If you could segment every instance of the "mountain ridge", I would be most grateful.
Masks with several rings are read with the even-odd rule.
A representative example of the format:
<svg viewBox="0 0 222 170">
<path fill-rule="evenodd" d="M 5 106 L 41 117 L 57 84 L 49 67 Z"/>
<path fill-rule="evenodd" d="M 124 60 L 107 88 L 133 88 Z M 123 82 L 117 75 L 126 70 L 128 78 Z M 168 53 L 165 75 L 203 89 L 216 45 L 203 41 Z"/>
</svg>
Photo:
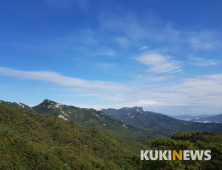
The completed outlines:
<svg viewBox="0 0 222 170">
<path fill-rule="evenodd" d="M 202 123 L 180 120 L 171 117 L 163 114 L 150 111 L 145 111 L 143 107 L 138 106 L 130 107 L 123 107 L 119 109 L 114 109 L 112 108 L 99 110 L 82 108 L 77 107 L 73 106 L 68 106 L 48 99 L 44 99 L 40 104 L 32 107 L 30 107 L 24 104 L 18 104 L 10 102 L 5 102 L 7 105 L 25 110 L 47 115 L 55 116 L 64 120 L 68 121 L 72 121 L 86 127 L 94 127 L 99 128 L 103 131 L 110 133 L 112 131 L 117 133 L 121 136 L 126 133 L 131 137 L 133 138 L 133 134 L 140 133 L 141 140 L 143 140 L 142 134 L 148 133 L 150 137 L 156 133 L 161 135 L 165 134 L 169 135 L 180 130 L 185 131 L 209 131 L 222 130 L 222 124 L 208 123 L 204 124 Z M 132 135 L 128 132 L 133 131 Z M 144 131 L 145 129 L 150 131 Z"/>
<path fill-rule="evenodd" d="M 102 111 L 106 113 L 109 116 L 113 118 L 121 120 L 134 126 L 150 129 L 163 132 L 166 133 L 171 133 L 182 130 L 183 131 L 209 131 L 222 130 L 222 124 L 210 123 L 206 123 L 204 124 L 202 123 L 179 120 L 163 114 L 147 111 L 142 112 L 134 109 L 124 108 L 120 108 L 122 109 L 103 109 Z"/>
<path fill-rule="evenodd" d="M 126 140 L 139 141 L 137 142 L 143 143 L 145 139 L 150 139 L 159 137 L 161 138 L 166 137 L 166 134 L 159 132 L 151 130 L 149 130 L 133 126 L 120 120 L 117 120 L 112 118 L 108 116 L 103 112 L 101 111 L 97 111 L 94 109 L 78 108 L 80 107 L 70 106 L 64 105 L 48 99 L 44 99 L 41 103 L 35 106 L 31 107 L 32 110 L 36 113 L 38 113 L 44 115 L 48 115 L 57 117 L 66 121 L 71 121 L 85 127 L 92 127 L 100 129 L 102 132 L 110 135 L 117 136 L 121 139 Z M 9 105 L 10 107 L 14 107 L 19 108 L 24 110 L 25 108 L 24 108 L 18 104 L 14 103 L 14 105 Z M 29 109 L 31 108 L 26 108 L 27 111 L 31 110 Z"/>
</svg>

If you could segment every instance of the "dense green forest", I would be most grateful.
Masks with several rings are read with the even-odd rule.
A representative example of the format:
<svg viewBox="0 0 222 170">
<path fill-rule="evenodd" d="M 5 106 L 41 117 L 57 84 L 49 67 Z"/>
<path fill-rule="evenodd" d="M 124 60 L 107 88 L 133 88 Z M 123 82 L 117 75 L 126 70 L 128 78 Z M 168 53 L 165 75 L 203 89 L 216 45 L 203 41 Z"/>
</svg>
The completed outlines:
<svg viewBox="0 0 222 170">
<path fill-rule="evenodd" d="M 140 150 L 145 148 L 145 143 L 136 142 L 128 140 L 122 140 L 118 135 L 116 136 L 112 133 L 104 133 L 97 128 L 83 127 L 71 121 L 66 121 L 52 116 L 39 114 L 14 108 L 12 108 L 0 103 L 0 169 L 16 169 L 20 170 L 39 169 L 87 169 L 85 170 L 94 169 L 135 169 L 127 162 L 127 158 L 132 155 L 136 154 L 138 155 Z"/>
<path fill-rule="evenodd" d="M 124 143 L 118 139 L 107 135 L 94 128 L 88 128 L 82 127 L 72 122 L 68 122 L 51 116 L 45 116 L 16 109 L 7 107 L 7 106 L 0 104 L 0 169 L 16 169 L 20 170 L 41 169 L 97 169 L 132 169 L 126 161 L 127 157 L 135 153 L 142 145 L 134 143 Z"/>
<path fill-rule="evenodd" d="M 152 161 L 148 160 L 141 161 L 139 156 L 135 156 L 131 157 L 129 162 L 136 167 L 141 170 L 222 170 L 222 131 L 216 131 L 214 132 L 177 132 L 173 134 L 170 138 L 150 140 L 146 141 L 147 149 L 160 150 L 175 150 L 179 151 L 180 150 L 211 150 L 211 160 L 174 160 L 160 160 Z"/>
</svg>

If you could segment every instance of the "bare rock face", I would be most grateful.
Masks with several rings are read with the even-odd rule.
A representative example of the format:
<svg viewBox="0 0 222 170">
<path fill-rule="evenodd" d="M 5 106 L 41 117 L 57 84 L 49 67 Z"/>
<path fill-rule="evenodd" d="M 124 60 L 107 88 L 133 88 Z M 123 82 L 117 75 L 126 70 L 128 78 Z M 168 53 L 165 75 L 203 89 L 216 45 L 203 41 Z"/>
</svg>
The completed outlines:
<svg viewBox="0 0 222 170">
<path fill-rule="evenodd" d="M 51 102 L 47 99 L 45 99 L 41 102 L 44 103 L 46 103 Z"/>
<path fill-rule="evenodd" d="M 138 112 L 145 112 L 144 108 L 143 107 L 135 106 L 131 108 L 134 109 Z"/>
<path fill-rule="evenodd" d="M 129 107 L 125 107 L 121 108 L 122 110 L 131 111 L 135 110 L 136 112 L 141 113 L 145 112 L 144 108 L 139 106 L 135 106 L 131 108 Z"/>
<path fill-rule="evenodd" d="M 24 108 L 24 104 L 20 103 L 18 103 L 18 105 Z"/>
</svg>

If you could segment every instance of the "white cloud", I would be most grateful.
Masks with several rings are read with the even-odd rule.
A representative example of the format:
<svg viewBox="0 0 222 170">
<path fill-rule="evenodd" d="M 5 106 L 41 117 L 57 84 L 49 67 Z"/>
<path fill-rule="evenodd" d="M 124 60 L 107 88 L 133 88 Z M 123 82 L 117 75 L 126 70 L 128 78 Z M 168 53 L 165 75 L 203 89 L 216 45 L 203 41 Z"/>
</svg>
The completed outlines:
<svg viewBox="0 0 222 170">
<path fill-rule="evenodd" d="M 179 69 L 171 71 L 168 73 L 173 73 L 182 72 L 182 69 Z"/>
<path fill-rule="evenodd" d="M 115 54 L 115 52 L 111 51 L 107 51 L 109 52 L 105 52 L 104 55 L 114 56 Z"/>
<path fill-rule="evenodd" d="M 157 86 L 149 86 L 153 83 L 146 80 L 142 80 L 145 76 L 140 77 L 141 81 L 140 85 L 134 83 L 130 83 L 126 84 L 114 82 L 102 81 L 92 81 L 84 80 L 76 78 L 64 76 L 60 74 L 54 72 L 40 71 L 22 71 L 8 68 L 0 67 L 0 75 L 7 76 L 15 77 L 23 79 L 50 82 L 61 86 L 61 89 L 54 89 L 57 91 L 62 92 L 64 97 L 68 95 L 75 95 L 75 97 L 93 97 L 92 101 L 100 104 L 93 105 L 94 108 L 108 107 L 112 107 L 119 108 L 125 106 L 129 106 L 129 107 L 137 105 L 149 108 L 149 107 L 153 106 L 164 107 L 180 107 L 184 106 L 191 107 L 204 107 L 206 108 L 221 107 L 222 95 L 222 73 L 210 75 L 204 75 L 192 78 L 181 78 L 177 83 L 176 81 L 172 84 L 164 85 L 164 83 Z M 165 81 L 165 77 L 161 76 L 156 78 L 154 76 L 152 81 Z M 161 58 L 158 58 L 158 62 L 166 61 Z M 172 78 L 175 81 L 175 77 L 167 77 L 167 80 Z M 88 105 L 84 102 L 78 104 L 82 105 Z M 76 105 L 79 103 L 72 103 Z"/>
<path fill-rule="evenodd" d="M 176 72 L 181 71 L 180 67 L 180 63 L 177 61 L 172 60 L 170 56 L 165 56 L 156 52 L 148 51 L 148 52 L 141 55 L 135 58 L 135 59 L 143 64 L 148 66 L 149 67 L 148 71 L 150 72 L 157 73 L 163 73 Z"/>
<path fill-rule="evenodd" d="M 136 80 L 132 82 L 136 82 L 134 83 L 139 84 L 150 83 L 157 82 L 167 82 L 175 80 L 179 80 L 177 79 L 179 78 L 171 75 L 158 76 L 156 75 L 154 76 L 142 75 L 143 74 L 135 76 L 135 78 Z"/>
<path fill-rule="evenodd" d="M 124 85 L 120 83 L 105 81 L 89 81 L 77 78 L 67 77 L 55 72 L 43 71 L 22 71 L 9 68 L 1 67 L 0 68 L 0 74 L 6 76 L 16 77 L 24 79 L 33 80 L 38 80 L 50 82 L 58 84 L 64 86 L 69 86 L 80 87 L 89 89 L 94 88 L 108 89 L 113 90 L 127 90 L 128 88 Z"/>
<path fill-rule="evenodd" d="M 164 103 L 160 103 L 152 100 L 139 100 L 133 104 L 136 106 L 141 106 L 154 105 L 160 105 Z"/>
<path fill-rule="evenodd" d="M 207 106 L 205 105 L 212 106 L 220 106 L 220 104 L 222 100 L 222 74 L 214 74 L 216 75 L 204 76 L 200 76 L 196 78 L 189 78 L 183 79 L 182 83 L 176 84 L 160 87 L 155 87 L 149 90 L 154 98 L 155 99 L 159 98 L 159 100 L 157 101 L 163 102 L 169 105 L 188 105 L 193 106 L 191 105 Z"/>
<path fill-rule="evenodd" d="M 144 50 L 148 48 L 147 46 L 144 46 L 140 48 L 140 50 Z"/>
<path fill-rule="evenodd" d="M 131 93 L 123 93 L 122 95 L 126 100 L 122 102 L 122 106 L 131 106 L 135 105 L 144 106 L 167 106 L 171 107 L 180 106 L 186 106 L 190 107 L 194 106 L 211 107 L 221 107 L 222 95 L 222 72 L 221 74 L 207 75 L 199 76 L 195 78 L 188 78 L 182 79 L 178 82 L 173 84 L 168 85 L 152 86 L 131 86 Z"/>
</svg>

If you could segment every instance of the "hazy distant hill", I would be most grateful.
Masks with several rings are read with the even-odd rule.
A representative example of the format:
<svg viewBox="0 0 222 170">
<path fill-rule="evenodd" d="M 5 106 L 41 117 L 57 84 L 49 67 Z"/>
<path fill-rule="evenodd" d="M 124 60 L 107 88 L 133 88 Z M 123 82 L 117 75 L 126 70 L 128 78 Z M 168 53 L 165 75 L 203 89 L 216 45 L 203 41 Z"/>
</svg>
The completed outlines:
<svg viewBox="0 0 222 170">
<path fill-rule="evenodd" d="M 178 119 L 186 120 L 184 119 L 188 120 L 197 119 L 195 118 L 199 119 L 198 118 L 208 117 L 212 115 L 203 114 L 205 115 L 192 116 L 194 115 L 170 115 L 168 116 Z"/>
<path fill-rule="evenodd" d="M 222 114 L 218 114 L 220 115 L 217 115 L 205 117 L 200 118 L 196 119 L 192 119 L 191 121 L 206 122 L 211 122 L 222 123 Z"/>
<path fill-rule="evenodd" d="M 141 107 L 135 107 L 131 108 L 123 107 L 125 108 L 117 109 L 103 109 L 102 111 L 106 113 L 107 115 L 116 119 L 119 119 L 124 121 L 125 122 L 138 127 L 143 127 L 143 128 L 155 130 L 167 133 L 170 133 L 182 130 L 183 131 L 221 131 L 222 129 L 222 124 L 214 123 L 200 123 L 180 120 L 158 113 L 146 111 Z"/>
<path fill-rule="evenodd" d="M 199 122 L 206 123 L 222 123 L 222 114 L 216 115 L 209 115 L 205 114 L 205 115 L 194 116 L 190 115 L 176 115 L 170 116 L 177 119 L 179 119 L 189 121 Z"/>
</svg>

